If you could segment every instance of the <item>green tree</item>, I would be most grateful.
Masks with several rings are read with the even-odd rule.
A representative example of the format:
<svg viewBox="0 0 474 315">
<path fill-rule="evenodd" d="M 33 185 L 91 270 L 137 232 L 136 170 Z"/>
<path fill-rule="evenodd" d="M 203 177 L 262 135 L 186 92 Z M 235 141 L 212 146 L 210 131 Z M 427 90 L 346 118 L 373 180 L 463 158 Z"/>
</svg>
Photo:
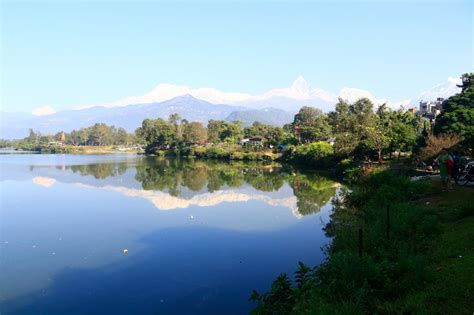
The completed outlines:
<svg viewBox="0 0 474 315">
<path fill-rule="evenodd" d="M 118 144 L 123 145 L 128 143 L 128 135 L 125 129 L 120 127 L 120 128 L 117 129 L 114 138 L 114 144 Z"/>
<path fill-rule="evenodd" d="M 220 141 L 222 132 L 226 129 L 226 122 L 222 120 L 209 120 L 208 123 L 207 127 L 208 131 L 208 138 L 210 142 L 215 143 Z"/>
<path fill-rule="evenodd" d="M 110 127 L 103 123 L 97 123 L 90 128 L 89 139 L 90 144 L 95 145 L 100 145 L 98 146 L 104 145 L 110 143 L 110 139 L 112 134 L 112 131 Z"/>
<path fill-rule="evenodd" d="M 285 132 L 282 128 L 269 125 L 261 123 L 256 121 L 251 126 L 244 128 L 244 137 L 249 138 L 257 136 L 261 136 L 266 140 L 268 144 L 275 145 L 280 143 L 286 136 Z"/>
<path fill-rule="evenodd" d="M 305 106 L 300 109 L 300 111 L 295 115 L 293 125 L 296 127 L 300 128 L 300 137 L 302 142 L 305 143 L 327 140 L 331 134 L 331 126 L 330 128 L 328 117 L 322 113 L 322 111 L 318 109 L 306 106 Z"/>
<path fill-rule="evenodd" d="M 235 143 L 241 140 L 243 136 L 242 123 L 238 121 L 232 122 L 228 122 L 221 120 L 210 120 L 208 123 L 208 137 L 210 142 L 216 143 L 222 141 Z"/>
<path fill-rule="evenodd" d="M 146 119 L 142 122 L 142 126 L 136 130 L 137 136 L 143 139 L 146 145 L 146 149 L 145 149 L 147 153 L 154 153 L 158 149 L 163 149 L 170 148 L 175 142 L 175 127 L 170 123 L 160 118 L 156 119 Z"/>
<path fill-rule="evenodd" d="M 328 118 L 335 137 L 334 149 L 337 155 L 342 157 L 352 155 L 363 150 L 361 143 L 367 135 L 366 132 L 366 128 L 369 127 L 375 128 L 378 119 L 373 111 L 373 104 L 368 98 L 362 98 L 351 104 L 341 98 L 337 104 L 334 111 L 328 114 Z"/>
<path fill-rule="evenodd" d="M 390 143 L 390 139 L 386 136 L 382 130 L 372 127 L 366 127 L 365 132 L 365 144 L 371 149 L 377 152 L 379 162 L 383 161 L 382 160 L 382 151 L 388 147 Z"/>
<path fill-rule="evenodd" d="M 474 83 L 474 73 L 466 73 L 461 76 L 462 83 L 460 85 L 456 85 L 461 88 L 461 93 L 463 93 L 469 89 L 473 87 Z"/>
<path fill-rule="evenodd" d="M 184 127 L 183 134 L 183 138 L 185 142 L 189 144 L 189 143 L 193 144 L 202 142 L 206 141 L 208 136 L 206 127 L 201 123 L 199 122 L 192 122 L 190 123 L 185 125 Z"/>
<path fill-rule="evenodd" d="M 444 101 L 442 105 L 443 109 L 441 113 L 437 118 L 434 127 L 434 134 L 458 134 L 462 136 L 467 143 L 474 144 L 474 88 L 471 81 L 465 81 L 470 83 L 466 83 L 467 87 L 463 87 L 463 92 L 450 97 Z M 472 78 L 474 74 L 464 74 Z"/>
<path fill-rule="evenodd" d="M 183 132 L 184 126 L 187 122 L 187 120 L 182 120 L 178 113 L 174 113 L 169 116 L 168 120 L 174 127 L 175 128 L 176 142 L 180 143 L 183 139 Z"/>
</svg>

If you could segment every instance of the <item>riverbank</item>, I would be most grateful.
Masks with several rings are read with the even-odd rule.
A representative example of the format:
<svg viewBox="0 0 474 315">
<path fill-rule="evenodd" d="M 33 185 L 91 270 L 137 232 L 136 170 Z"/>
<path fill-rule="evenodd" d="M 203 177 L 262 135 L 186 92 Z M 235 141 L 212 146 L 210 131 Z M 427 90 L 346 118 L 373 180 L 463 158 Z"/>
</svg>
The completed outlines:
<svg viewBox="0 0 474 315">
<path fill-rule="evenodd" d="M 134 147 L 114 146 L 116 145 L 104 146 L 81 146 L 63 145 L 61 146 L 48 146 L 40 147 L 28 150 L 18 149 L 13 148 L 6 150 L 0 150 L 0 154 L 16 154 L 14 153 L 23 154 L 138 154 L 143 152 L 141 149 L 135 146 Z"/>
<path fill-rule="evenodd" d="M 386 314 L 399 313 L 444 314 L 471 314 L 474 307 L 474 213 L 474 192 L 472 187 L 453 187 L 453 191 L 442 193 L 440 181 L 429 179 L 411 181 L 407 176 L 399 176 L 389 171 L 376 171 L 361 178 L 351 193 L 346 192 L 334 201 L 336 206 L 330 222 L 325 228 L 326 232 L 333 240 L 327 251 L 328 261 L 312 269 L 301 264 L 294 283 L 283 274 L 274 283 L 271 291 L 263 294 L 253 293 L 252 298 L 258 304 L 253 314 L 266 314 L 274 312 L 289 314 L 352 314 L 373 313 Z"/>
<path fill-rule="evenodd" d="M 157 156 L 162 156 L 181 157 L 203 159 L 229 161 L 276 161 L 281 160 L 282 154 L 271 149 L 252 150 L 246 149 L 239 145 L 233 144 L 212 144 L 214 145 L 197 146 L 199 145 L 178 147 L 174 149 L 160 150 L 156 150 L 152 153 Z"/>
</svg>

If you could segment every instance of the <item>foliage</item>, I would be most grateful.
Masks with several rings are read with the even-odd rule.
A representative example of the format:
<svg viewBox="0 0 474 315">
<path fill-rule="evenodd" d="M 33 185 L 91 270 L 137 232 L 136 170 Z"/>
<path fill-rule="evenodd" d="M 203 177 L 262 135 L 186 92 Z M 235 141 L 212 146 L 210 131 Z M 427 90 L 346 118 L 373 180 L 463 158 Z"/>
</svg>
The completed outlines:
<svg viewBox="0 0 474 315">
<path fill-rule="evenodd" d="M 220 142 L 237 143 L 242 139 L 243 135 L 242 125 L 241 122 L 229 122 L 221 120 L 210 120 L 207 125 L 208 131 L 208 137 L 210 142 L 215 143 Z"/>
<path fill-rule="evenodd" d="M 382 161 L 382 151 L 388 147 L 390 143 L 389 139 L 380 128 L 368 127 L 367 127 L 365 131 L 365 137 L 364 144 L 369 148 L 376 151 L 378 155 L 378 161 Z"/>
<path fill-rule="evenodd" d="M 327 116 L 323 114 L 321 110 L 311 107 L 303 106 L 300 110 L 295 116 L 293 126 L 300 129 L 300 138 L 303 143 L 310 143 L 310 142 L 327 140 L 331 135 L 331 128 L 329 124 Z"/>
<path fill-rule="evenodd" d="M 309 268 L 300 263 L 294 282 L 288 283 L 287 277 L 281 276 L 276 279 L 269 292 L 261 294 L 254 291 L 250 299 L 258 302 L 252 314 L 273 314 L 278 311 L 287 314 L 311 314 L 402 313 L 416 313 L 423 312 L 425 305 L 415 303 L 399 304 L 410 296 L 422 291 L 428 284 L 433 282 L 434 270 L 431 254 L 434 243 L 440 233 L 440 218 L 436 214 L 421 207 L 414 205 L 412 200 L 432 191 L 431 184 L 423 181 L 413 182 L 407 178 L 395 175 L 387 171 L 382 171 L 358 179 L 358 184 L 352 192 L 342 192 L 340 197 L 334 200 L 335 209 L 325 230 L 333 240 L 327 251 L 328 259 L 317 268 Z M 358 256 L 359 248 L 357 238 L 359 228 L 363 228 L 363 244 L 362 257 Z M 386 208 L 390 204 L 391 227 L 388 239 L 386 232 Z"/>
<path fill-rule="evenodd" d="M 264 141 L 269 145 L 273 145 L 274 146 L 279 144 L 288 136 L 283 129 L 279 127 L 276 127 L 258 122 L 254 122 L 251 126 L 244 128 L 243 132 L 245 138 L 250 138 L 258 136 L 263 137 Z"/>
<path fill-rule="evenodd" d="M 437 119 L 434 129 L 435 134 L 459 134 L 465 139 L 468 144 L 473 145 L 474 143 L 474 88 L 472 84 L 474 76 L 474 72 L 470 74 L 465 74 L 466 78 L 472 78 L 469 80 L 465 80 L 462 93 L 454 95 L 443 102 L 443 110 Z"/>
<path fill-rule="evenodd" d="M 423 147 L 418 155 L 418 159 L 421 161 L 427 161 L 436 157 L 440 153 L 443 148 L 450 149 L 455 146 L 461 141 L 461 137 L 458 135 L 445 134 L 441 134 L 437 136 L 430 134 L 428 134 L 425 140 L 425 146 Z"/>
<path fill-rule="evenodd" d="M 186 143 L 190 143 L 194 144 L 197 143 L 201 143 L 207 141 L 207 130 L 205 126 L 201 123 L 199 122 L 192 122 L 190 123 L 185 125 L 184 127 L 183 134 L 183 138 Z"/>
<path fill-rule="evenodd" d="M 330 165 L 332 160 L 333 154 L 334 152 L 332 147 L 328 142 L 319 141 L 321 142 L 316 142 L 298 146 L 289 146 L 284 152 L 286 160 L 295 161 L 299 163 L 312 165 L 315 166 L 322 166 L 322 167 Z"/>
</svg>

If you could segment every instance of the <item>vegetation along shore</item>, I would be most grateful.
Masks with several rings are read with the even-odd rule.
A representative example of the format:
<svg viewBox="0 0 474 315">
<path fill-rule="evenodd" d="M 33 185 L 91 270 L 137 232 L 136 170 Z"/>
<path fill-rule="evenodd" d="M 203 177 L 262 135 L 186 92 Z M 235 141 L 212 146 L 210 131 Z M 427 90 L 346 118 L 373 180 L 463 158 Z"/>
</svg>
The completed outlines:
<svg viewBox="0 0 474 315">
<path fill-rule="evenodd" d="M 444 100 L 435 113 L 401 109 L 393 110 L 384 104 L 376 109 L 369 99 L 363 98 L 351 104 L 340 98 L 334 110 L 326 114 L 315 108 L 303 106 L 294 117 L 293 122 L 282 127 L 273 126 L 257 122 L 245 127 L 238 121 L 210 120 L 205 126 L 202 122 L 194 121 L 190 122 L 176 114 L 171 115 L 167 120 L 161 118 L 144 120 L 141 126 L 131 133 L 123 129 L 101 123 L 69 132 L 61 131 L 54 135 L 44 135 L 32 129 L 26 138 L 18 140 L 0 140 L 0 146 L 44 153 L 144 153 L 154 155 L 171 155 L 188 157 L 233 160 L 277 160 L 308 165 L 316 168 L 339 167 L 344 169 L 359 162 L 380 162 L 385 158 L 414 156 L 428 163 L 438 152 L 439 146 L 450 147 L 460 146 L 470 153 L 474 142 L 473 90 L 471 86 L 474 74 L 464 74 L 463 92 Z"/>
</svg>

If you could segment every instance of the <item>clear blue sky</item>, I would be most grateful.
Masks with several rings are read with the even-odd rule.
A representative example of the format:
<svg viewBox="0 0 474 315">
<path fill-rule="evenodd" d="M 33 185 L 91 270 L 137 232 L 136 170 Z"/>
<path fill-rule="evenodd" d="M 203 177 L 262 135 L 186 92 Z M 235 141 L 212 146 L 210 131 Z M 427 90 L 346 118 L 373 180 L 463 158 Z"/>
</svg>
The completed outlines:
<svg viewBox="0 0 474 315">
<path fill-rule="evenodd" d="M 227 91 L 259 93 L 271 88 L 286 87 L 300 74 L 314 86 L 337 92 L 344 86 L 369 89 L 375 96 L 396 100 L 414 96 L 421 90 L 473 69 L 473 0 L 452 1 L 340 2 L 319 1 L 315 2 L 200 2 L 160 3 L 104 2 L 97 4 L 87 2 L 67 4 L 42 2 L 27 3 L 1 2 L 1 100 L 3 111 L 29 111 L 38 106 L 50 105 L 59 110 L 79 105 L 112 101 L 127 96 L 144 94 L 160 83 L 170 83 L 195 87 L 213 87 Z"/>
</svg>

